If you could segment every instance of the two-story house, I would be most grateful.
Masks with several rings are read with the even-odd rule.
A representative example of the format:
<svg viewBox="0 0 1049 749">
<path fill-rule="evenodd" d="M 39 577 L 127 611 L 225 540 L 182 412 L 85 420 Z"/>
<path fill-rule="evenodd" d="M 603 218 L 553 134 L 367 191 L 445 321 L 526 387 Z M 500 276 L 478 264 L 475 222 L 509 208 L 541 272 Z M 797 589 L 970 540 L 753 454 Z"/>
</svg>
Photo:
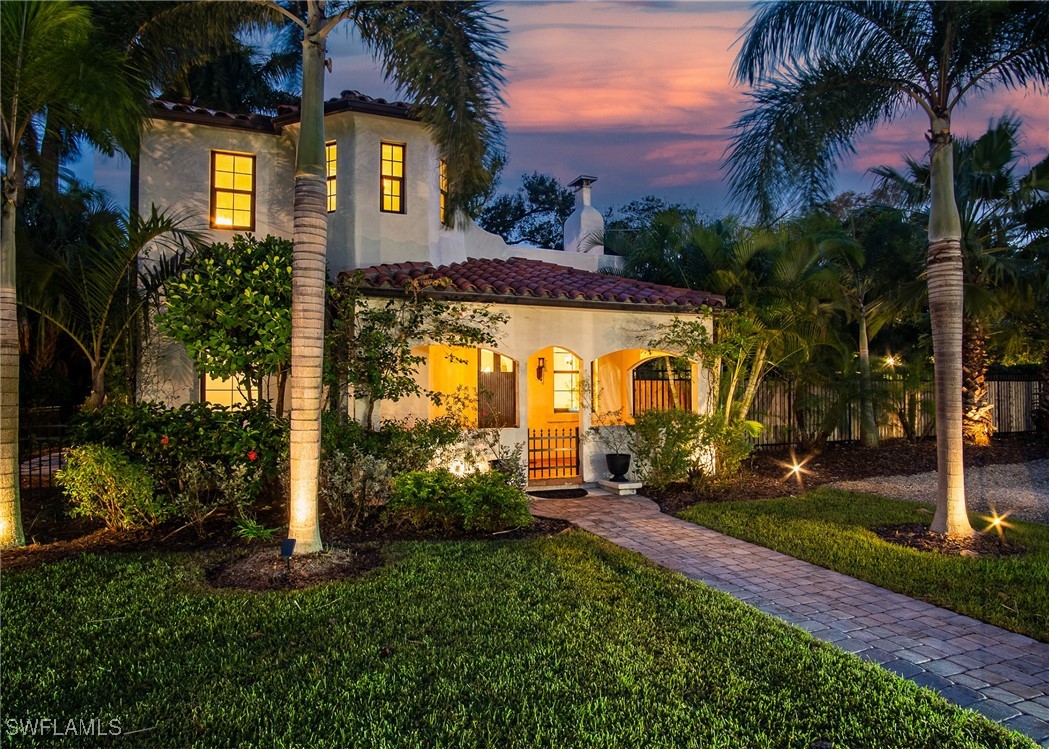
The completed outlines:
<svg viewBox="0 0 1049 749">
<path fill-rule="evenodd" d="M 470 222 L 451 230 L 444 222 L 444 163 L 409 105 L 346 92 L 325 104 L 328 170 L 328 264 L 331 275 L 362 268 L 365 294 L 396 295 L 413 277 L 444 278 L 449 282 L 439 294 L 451 299 L 487 304 L 509 317 L 496 350 L 457 351 L 453 358 L 439 346 L 419 345 L 427 360 L 418 375 L 427 389 L 451 393 L 460 387 L 481 388 L 499 401 L 479 426 L 500 428 L 504 444 L 527 442 L 532 481 L 592 481 L 607 475 L 596 446 L 580 445 L 577 435 L 590 425 L 591 415 L 579 399 L 581 379 L 592 380 L 601 412 L 616 412 L 624 422 L 642 409 L 670 405 L 705 410 L 709 375 L 695 362 L 665 367 L 666 353 L 642 348 L 654 329 L 677 315 L 723 305 L 723 299 L 708 293 L 657 285 L 599 272 L 619 262 L 590 240 L 602 230 L 601 215 L 591 204 L 592 177 L 581 177 L 571 184 L 577 191 L 576 209 L 565 225 L 565 251 L 508 245 Z M 293 176 L 299 113 L 291 109 L 275 116 L 237 115 L 160 101 L 154 103 L 151 126 L 144 132 L 133 180 L 132 203 L 141 209 L 153 204 L 186 218 L 186 225 L 221 242 L 237 233 L 292 237 Z M 143 396 L 175 403 L 203 399 L 226 403 L 239 400 L 236 384 L 199 378 L 184 352 L 170 346 L 156 348 L 151 375 L 143 377 Z M 384 404 L 383 418 L 426 417 L 432 413 L 430 403 L 415 400 Z"/>
</svg>

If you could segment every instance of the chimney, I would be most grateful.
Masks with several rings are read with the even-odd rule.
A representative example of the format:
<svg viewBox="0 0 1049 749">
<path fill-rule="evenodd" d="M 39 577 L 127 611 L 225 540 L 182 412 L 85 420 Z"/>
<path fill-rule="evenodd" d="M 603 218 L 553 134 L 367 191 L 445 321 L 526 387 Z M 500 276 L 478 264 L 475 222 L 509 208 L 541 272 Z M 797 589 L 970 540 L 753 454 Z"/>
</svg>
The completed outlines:
<svg viewBox="0 0 1049 749">
<path fill-rule="evenodd" d="M 564 226 L 564 251 L 569 252 L 583 252 L 593 254 L 604 254 L 604 249 L 602 245 L 604 227 L 603 216 L 591 205 L 591 186 L 598 178 L 586 175 L 581 175 L 568 185 L 576 191 L 575 211 L 566 219 Z"/>
</svg>

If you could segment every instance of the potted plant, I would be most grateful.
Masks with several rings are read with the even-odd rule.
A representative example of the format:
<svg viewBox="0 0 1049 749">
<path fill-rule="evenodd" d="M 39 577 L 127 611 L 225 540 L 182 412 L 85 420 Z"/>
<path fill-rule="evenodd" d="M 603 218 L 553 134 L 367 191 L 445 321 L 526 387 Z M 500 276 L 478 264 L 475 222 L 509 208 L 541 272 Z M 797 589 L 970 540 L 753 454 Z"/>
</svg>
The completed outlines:
<svg viewBox="0 0 1049 749">
<path fill-rule="evenodd" d="M 627 426 L 619 423 L 619 412 L 612 412 L 593 416 L 594 425 L 589 428 L 588 433 L 598 444 L 605 448 L 606 465 L 612 481 L 619 482 L 627 481 L 626 475 L 630 467 L 631 455 L 629 451 L 629 434 Z"/>
</svg>

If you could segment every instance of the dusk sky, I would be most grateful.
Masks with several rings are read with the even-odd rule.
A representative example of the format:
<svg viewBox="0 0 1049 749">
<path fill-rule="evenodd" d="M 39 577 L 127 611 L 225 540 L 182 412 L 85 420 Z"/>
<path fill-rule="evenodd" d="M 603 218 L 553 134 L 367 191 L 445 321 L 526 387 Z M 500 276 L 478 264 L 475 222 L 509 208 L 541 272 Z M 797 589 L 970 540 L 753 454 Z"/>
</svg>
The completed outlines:
<svg viewBox="0 0 1049 749">
<path fill-rule="evenodd" d="M 715 215 L 731 211 L 720 167 L 732 123 L 745 105 L 744 90 L 733 85 L 731 70 L 740 33 L 751 14 L 749 2 L 506 2 L 496 5 L 507 26 L 505 109 L 502 113 L 510 159 L 500 187 L 514 190 L 522 173 L 536 170 L 554 175 L 566 183 L 582 173 L 598 176 L 593 202 L 601 209 L 649 194 L 696 205 Z M 1018 114 L 1024 122 L 1022 147 L 1029 166 L 1049 152 L 1049 97 L 1044 93 L 999 91 L 971 102 L 954 117 L 955 132 L 973 137 L 985 131 L 990 121 L 1008 113 Z M 900 165 L 905 154 L 921 157 L 928 123 L 923 114 L 914 113 L 857 142 L 857 155 L 841 167 L 837 189 L 869 190 L 872 182 L 863 173 L 870 167 L 885 164 Z M 327 97 L 351 88 L 373 96 L 397 97 L 352 35 L 337 31 L 328 44 L 335 70 L 326 81 Z M 95 177 L 126 198 L 126 178 L 111 174 L 112 168 L 97 164 Z"/>
</svg>

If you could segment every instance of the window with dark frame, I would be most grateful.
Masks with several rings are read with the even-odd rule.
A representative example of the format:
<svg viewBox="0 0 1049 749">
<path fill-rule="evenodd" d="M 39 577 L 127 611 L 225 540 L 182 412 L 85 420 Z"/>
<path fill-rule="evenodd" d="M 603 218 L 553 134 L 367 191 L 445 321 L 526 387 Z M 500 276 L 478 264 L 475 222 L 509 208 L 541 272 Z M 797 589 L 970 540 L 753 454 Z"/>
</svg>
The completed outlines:
<svg viewBox="0 0 1049 749">
<path fill-rule="evenodd" d="M 211 199 L 210 226 L 216 229 L 255 231 L 255 155 L 233 152 L 211 151 Z"/>
<path fill-rule="evenodd" d="M 517 369 L 515 360 L 487 349 L 478 349 L 478 428 L 512 428 L 518 426 L 517 391 Z"/>
<path fill-rule="evenodd" d="M 381 145 L 381 202 L 380 207 L 382 212 L 399 213 L 405 213 L 405 198 L 404 193 L 405 173 L 405 145 L 392 143 L 383 141 Z"/>
<path fill-rule="evenodd" d="M 337 146 L 335 141 L 330 141 L 325 144 L 327 182 L 327 211 L 330 213 L 336 211 L 337 183 Z"/>
</svg>

